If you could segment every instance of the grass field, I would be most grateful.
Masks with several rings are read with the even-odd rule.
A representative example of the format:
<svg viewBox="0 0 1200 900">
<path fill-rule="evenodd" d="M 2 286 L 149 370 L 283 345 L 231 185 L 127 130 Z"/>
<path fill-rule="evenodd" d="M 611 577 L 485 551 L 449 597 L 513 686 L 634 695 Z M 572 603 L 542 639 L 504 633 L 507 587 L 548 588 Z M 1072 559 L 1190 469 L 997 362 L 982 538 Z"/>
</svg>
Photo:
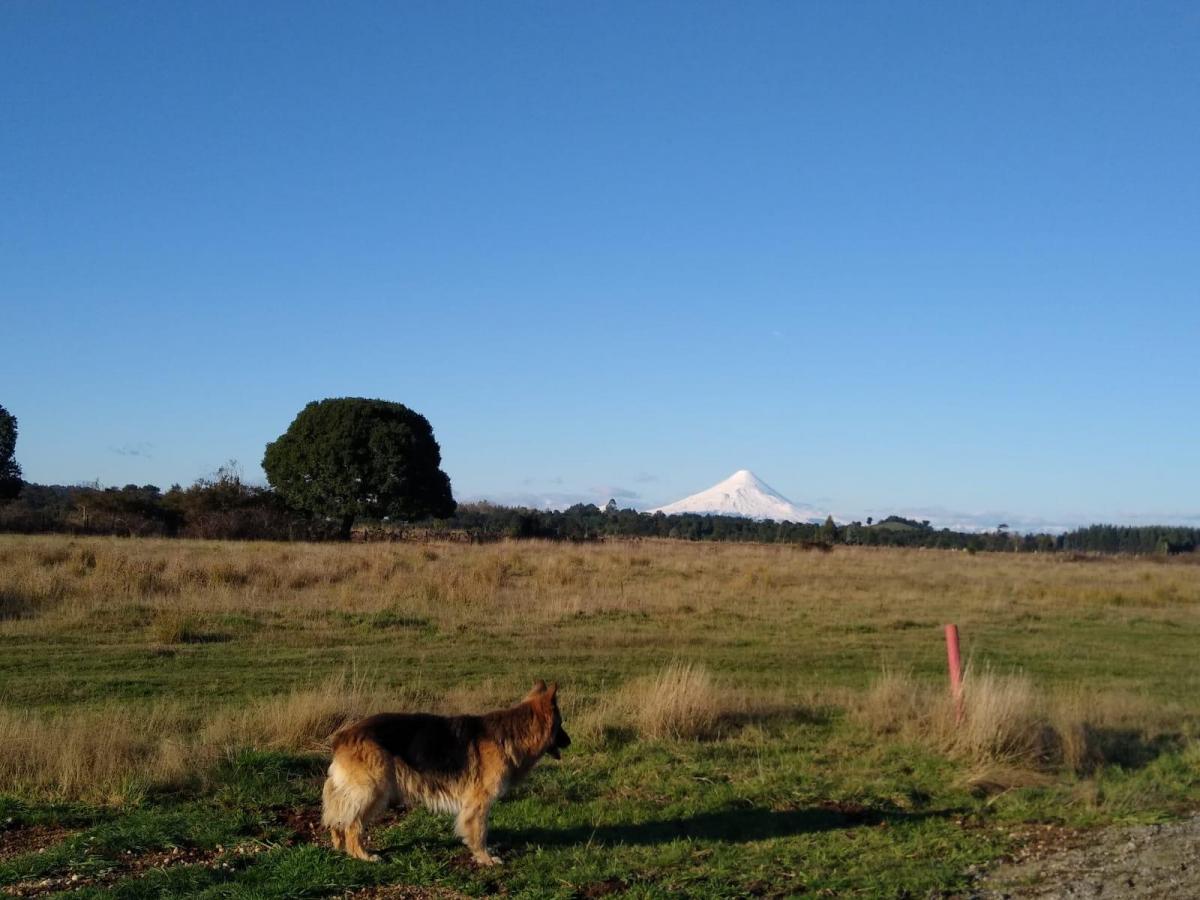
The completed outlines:
<svg viewBox="0 0 1200 900">
<path fill-rule="evenodd" d="M 594 545 L 306 545 L 0 536 L 0 890 L 24 896 L 74 888 L 85 895 L 254 897 L 519 895 L 524 896 L 833 895 L 938 896 L 964 889 L 972 869 L 1006 853 L 1036 826 L 1079 828 L 1167 817 L 1200 805 L 1200 567 L 1183 560 L 1071 560 L 1060 557 L 840 548 L 830 554 L 776 546 L 655 542 Z M 476 711 L 517 701 L 536 677 L 560 681 L 566 727 L 575 742 L 560 764 L 548 759 L 494 811 L 492 839 L 506 863 L 497 869 L 475 869 L 445 819 L 419 811 L 398 815 L 373 833 L 385 861 L 371 866 L 333 853 L 314 827 L 328 734 L 348 718 L 379 709 Z M 966 721 L 957 727 L 946 693 L 941 624 L 958 622 L 969 666 Z"/>
</svg>

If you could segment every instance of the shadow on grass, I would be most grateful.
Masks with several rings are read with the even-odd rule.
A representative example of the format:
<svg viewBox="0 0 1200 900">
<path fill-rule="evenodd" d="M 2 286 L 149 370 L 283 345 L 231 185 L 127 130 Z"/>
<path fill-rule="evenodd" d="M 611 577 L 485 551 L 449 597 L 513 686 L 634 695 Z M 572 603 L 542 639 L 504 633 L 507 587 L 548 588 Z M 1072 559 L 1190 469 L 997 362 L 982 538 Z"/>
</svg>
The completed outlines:
<svg viewBox="0 0 1200 900">
<path fill-rule="evenodd" d="M 789 725 L 798 725 L 821 726 L 829 724 L 832 720 L 833 715 L 831 707 L 811 706 L 779 706 L 777 707 L 765 707 L 758 710 L 725 712 L 718 717 L 718 730 L 722 732 L 734 731 L 754 725 L 770 728 L 777 728 Z"/>
<path fill-rule="evenodd" d="M 1182 752 L 1187 742 L 1182 734 L 1173 733 L 1150 736 L 1138 729 L 1128 728 L 1108 728 L 1085 726 L 1085 738 L 1089 753 L 1078 768 L 1082 774 L 1090 774 L 1104 765 L 1118 765 L 1126 769 L 1141 769 L 1151 764 L 1163 755 Z"/>
<path fill-rule="evenodd" d="M 884 825 L 894 826 L 909 822 L 946 818 L 963 814 L 961 808 L 918 812 L 890 809 L 879 810 L 847 804 L 829 804 L 824 806 L 790 810 L 774 810 L 762 808 L 740 808 L 701 813 L 681 818 L 663 819 L 633 824 L 611 824 L 562 828 L 495 829 L 496 839 L 510 846 L 529 844 L 549 846 L 582 845 L 653 845 L 688 839 L 741 843 L 836 830 Z"/>
<path fill-rule="evenodd" d="M 37 604 L 30 598 L 25 595 L 12 590 L 0 589 L 0 621 L 20 619 L 33 616 L 37 611 Z"/>
<path fill-rule="evenodd" d="M 748 727 L 757 727 L 770 731 L 776 731 L 787 726 L 825 726 L 833 721 L 834 714 L 831 707 L 803 706 L 767 706 L 752 710 L 720 712 L 709 730 L 692 736 L 704 743 L 729 739 Z M 600 746 L 611 748 L 623 747 L 644 739 L 634 726 L 606 724 L 599 729 L 598 740 Z"/>
</svg>

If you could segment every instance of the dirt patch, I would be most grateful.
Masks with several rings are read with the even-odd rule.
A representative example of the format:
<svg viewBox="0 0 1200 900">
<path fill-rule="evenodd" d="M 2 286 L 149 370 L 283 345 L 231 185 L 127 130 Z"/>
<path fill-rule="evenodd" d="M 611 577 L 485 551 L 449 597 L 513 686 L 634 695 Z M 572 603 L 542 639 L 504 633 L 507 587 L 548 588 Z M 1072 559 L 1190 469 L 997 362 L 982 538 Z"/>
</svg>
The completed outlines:
<svg viewBox="0 0 1200 900">
<path fill-rule="evenodd" d="M 236 868 L 240 859 L 264 851 L 267 847 L 257 844 L 246 844 L 230 848 L 219 847 L 207 849 L 189 848 L 175 848 L 135 855 L 129 850 L 120 858 L 112 861 L 111 866 L 101 871 L 87 874 L 67 873 L 19 882 L 5 886 L 2 893 L 10 896 L 31 897 L 76 890 L 86 887 L 103 887 L 150 870 L 183 865 L 207 865 L 213 867 Z"/>
<path fill-rule="evenodd" d="M 152 870 L 187 865 L 238 868 L 245 858 L 270 849 L 267 844 L 251 841 L 230 847 L 220 846 L 213 848 L 180 847 L 137 853 L 127 851 L 100 870 L 82 874 L 68 871 L 15 883 L 0 888 L 0 893 L 11 896 L 32 897 L 90 887 L 105 887 L 127 878 L 138 876 Z M 55 826 L 10 827 L 0 833 L 0 860 L 45 849 L 80 832 Z M 315 807 L 284 807 L 274 810 L 276 820 L 291 833 L 281 841 L 284 846 L 309 843 L 321 843 L 320 810 Z M 435 896 L 428 894 L 367 894 L 380 897 Z"/>
<path fill-rule="evenodd" d="M 6 824 L 0 832 L 0 861 L 30 853 L 42 851 L 78 833 L 78 831 L 59 826 L 47 825 L 17 826 Z"/>
<path fill-rule="evenodd" d="M 404 885 L 385 885 L 361 889 L 342 896 L 356 900 L 456 900 L 468 896 L 448 889 L 428 888 Z"/>
<path fill-rule="evenodd" d="M 321 808 L 313 806 L 298 806 L 294 807 L 281 807 L 271 810 L 276 821 L 291 833 L 281 841 L 286 846 L 307 843 L 326 846 L 330 846 L 329 835 L 321 823 Z M 396 826 L 408 815 L 409 809 L 394 807 L 385 812 L 371 824 L 371 834 L 375 835 L 385 829 Z"/>
<path fill-rule="evenodd" d="M 584 900 L 594 900 L 598 898 L 625 892 L 629 887 L 628 883 L 616 877 L 614 877 L 586 885 L 579 890 L 576 896 Z"/>
<path fill-rule="evenodd" d="M 972 900 L 1062 900 L 1093 897 L 1162 900 L 1169 898 L 1200 897 L 1200 814 L 1178 822 L 1086 832 L 1048 829 L 1042 837 L 1026 843 L 1016 858 L 983 875 L 974 888 L 964 895 Z"/>
<path fill-rule="evenodd" d="M 291 839 L 285 843 L 320 843 L 324 833 L 321 827 L 321 810 L 316 807 L 295 807 L 276 810 L 276 818 L 280 824 L 291 831 Z"/>
</svg>

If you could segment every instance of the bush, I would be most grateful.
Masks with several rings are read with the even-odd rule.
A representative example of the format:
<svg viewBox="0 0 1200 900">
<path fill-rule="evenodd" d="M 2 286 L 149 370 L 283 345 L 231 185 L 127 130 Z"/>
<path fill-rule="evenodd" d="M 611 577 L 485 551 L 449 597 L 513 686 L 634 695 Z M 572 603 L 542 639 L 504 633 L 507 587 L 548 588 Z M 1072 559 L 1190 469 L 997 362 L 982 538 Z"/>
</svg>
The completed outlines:
<svg viewBox="0 0 1200 900">
<path fill-rule="evenodd" d="M 204 641 L 205 637 L 198 619 L 192 616 L 174 611 L 163 611 L 158 614 L 152 624 L 152 634 L 157 643 L 165 645 L 196 643 Z"/>
</svg>

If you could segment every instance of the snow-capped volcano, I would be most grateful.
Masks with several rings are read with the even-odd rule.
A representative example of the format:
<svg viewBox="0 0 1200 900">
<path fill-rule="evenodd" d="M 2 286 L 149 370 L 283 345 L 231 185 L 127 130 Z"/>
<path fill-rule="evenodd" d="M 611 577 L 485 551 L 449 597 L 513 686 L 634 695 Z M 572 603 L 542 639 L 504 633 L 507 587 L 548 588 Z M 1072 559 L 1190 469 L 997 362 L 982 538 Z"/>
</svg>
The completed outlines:
<svg viewBox="0 0 1200 900">
<path fill-rule="evenodd" d="M 650 513 L 679 514 L 686 513 L 737 516 L 760 520 L 789 521 L 798 523 L 825 519 L 825 514 L 810 507 L 796 505 L 764 483 L 748 470 L 739 470 L 725 480 L 708 489 L 654 510 Z"/>
</svg>

